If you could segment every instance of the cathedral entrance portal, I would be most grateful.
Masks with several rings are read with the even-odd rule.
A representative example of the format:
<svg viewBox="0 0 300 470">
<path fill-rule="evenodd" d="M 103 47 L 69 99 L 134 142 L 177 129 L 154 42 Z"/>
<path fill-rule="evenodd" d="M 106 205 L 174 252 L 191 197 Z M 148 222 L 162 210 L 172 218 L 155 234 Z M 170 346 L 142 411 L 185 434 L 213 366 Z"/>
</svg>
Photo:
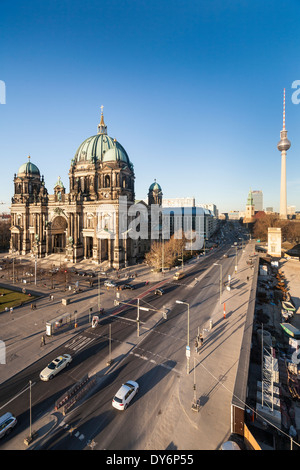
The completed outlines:
<svg viewBox="0 0 300 470">
<path fill-rule="evenodd" d="M 94 257 L 93 256 L 93 237 L 87 236 L 85 237 L 84 238 L 84 257 L 85 259 Z"/>
<path fill-rule="evenodd" d="M 65 218 L 61 216 L 57 216 L 53 221 L 51 227 L 51 240 L 52 250 L 51 248 L 52 253 L 60 253 L 64 251 L 66 247 L 66 240 L 67 222 Z"/>
<path fill-rule="evenodd" d="M 57 234 L 53 235 L 53 251 L 54 253 L 58 253 L 63 251 L 65 247 L 65 234 Z"/>
</svg>

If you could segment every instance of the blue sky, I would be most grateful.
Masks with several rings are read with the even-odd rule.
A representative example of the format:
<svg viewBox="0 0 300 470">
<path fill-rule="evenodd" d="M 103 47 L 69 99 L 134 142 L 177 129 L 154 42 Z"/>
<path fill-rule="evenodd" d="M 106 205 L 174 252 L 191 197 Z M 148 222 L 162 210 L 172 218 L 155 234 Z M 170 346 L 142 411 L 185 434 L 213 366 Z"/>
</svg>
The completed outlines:
<svg viewBox="0 0 300 470">
<path fill-rule="evenodd" d="M 104 105 L 104 116 L 109 135 L 116 138 L 124 147 L 134 165 L 136 180 L 136 199 L 146 198 L 149 186 L 156 179 L 162 186 L 164 197 L 195 197 L 198 203 L 215 203 L 221 211 L 244 210 L 249 188 L 263 190 L 264 205 L 279 210 L 280 176 L 280 153 L 277 149 L 282 123 L 283 88 L 286 88 L 286 126 L 292 146 L 287 154 L 287 202 L 300 210 L 300 104 L 292 103 L 292 83 L 300 78 L 299 62 L 300 52 L 299 28 L 300 6 L 299 1 L 257 0 L 187 0 L 183 1 L 107 0 L 51 0 L 1 1 L 0 15 L 0 79 L 6 84 L 6 104 L 0 104 L 0 151 L 2 166 L 0 185 L 0 200 L 6 203 L 0 209 L 8 210 L 13 191 L 13 177 L 29 154 L 44 176 L 47 189 L 51 193 L 59 175 L 69 190 L 68 172 L 71 160 L 82 141 L 96 133 L 100 117 L 100 106 Z"/>
</svg>

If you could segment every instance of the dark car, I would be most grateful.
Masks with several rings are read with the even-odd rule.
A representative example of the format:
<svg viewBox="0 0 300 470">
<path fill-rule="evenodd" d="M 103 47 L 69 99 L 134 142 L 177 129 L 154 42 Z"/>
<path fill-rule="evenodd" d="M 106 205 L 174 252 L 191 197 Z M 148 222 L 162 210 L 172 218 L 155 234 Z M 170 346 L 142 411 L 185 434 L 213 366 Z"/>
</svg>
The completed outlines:
<svg viewBox="0 0 300 470">
<path fill-rule="evenodd" d="M 266 253 L 267 251 L 267 249 L 263 247 L 259 246 L 256 245 L 255 247 L 255 251 L 258 252 Z"/>
<path fill-rule="evenodd" d="M 155 290 L 155 295 L 163 295 L 164 294 L 164 290 L 160 288 L 159 288 Z"/>
<path fill-rule="evenodd" d="M 135 289 L 135 286 L 131 284 L 124 284 L 122 287 L 122 289 L 126 290 L 124 289 L 128 289 L 132 290 Z"/>
</svg>

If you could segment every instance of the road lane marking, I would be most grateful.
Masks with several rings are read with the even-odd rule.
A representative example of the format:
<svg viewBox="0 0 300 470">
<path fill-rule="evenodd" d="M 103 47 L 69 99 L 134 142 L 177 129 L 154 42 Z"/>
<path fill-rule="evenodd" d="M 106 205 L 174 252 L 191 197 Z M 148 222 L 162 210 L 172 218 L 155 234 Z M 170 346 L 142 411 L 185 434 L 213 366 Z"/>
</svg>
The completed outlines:
<svg viewBox="0 0 300 470">
<path fill-rule="evenodd" d="M 14 397 L 1 407 L 0 406 L 0 410 L 5 407 L 10 403 L 20 396 L 21 395 L 30 388 L 30 385 L 27 387 L 21 392 Z M 36 384 L 36 382 L 32 382 L 34 383 L 31 383 L 31 387 Z"/>
</svg>

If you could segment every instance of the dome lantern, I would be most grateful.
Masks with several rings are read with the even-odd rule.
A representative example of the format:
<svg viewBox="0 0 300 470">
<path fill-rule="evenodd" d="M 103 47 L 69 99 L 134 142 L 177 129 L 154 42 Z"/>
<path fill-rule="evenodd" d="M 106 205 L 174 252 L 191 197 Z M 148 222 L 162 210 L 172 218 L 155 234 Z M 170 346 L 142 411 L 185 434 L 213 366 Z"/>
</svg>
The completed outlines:
<svg viewBox="0 0 300 470">
<path fill-rule="evenodd" d="M 107 127 L 104 122 L 103 109 L 103 104 L 101 107 L 101 116 L 100 123 L 98 125 L 98 134 L 102 134 L 107 135 Z"/>
</svg>

